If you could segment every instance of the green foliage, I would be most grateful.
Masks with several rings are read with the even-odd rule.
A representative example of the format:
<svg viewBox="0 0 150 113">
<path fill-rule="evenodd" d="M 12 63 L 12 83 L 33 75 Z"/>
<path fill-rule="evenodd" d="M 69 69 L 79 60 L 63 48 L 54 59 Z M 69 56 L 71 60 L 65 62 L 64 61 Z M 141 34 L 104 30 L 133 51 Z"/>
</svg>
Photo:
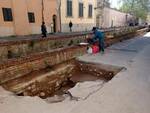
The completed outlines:
<svg viewBox="0 0 150 113">
<path fill-rule="evenodd" d="M 120 0 L 122 1 L 122 5 L 120 9 L 121 11 L 125 11 L 124 12 L 133 14 L 137 17 L 144 19 L 148 18 L 147 17 L 148 11 L 149 13 L 150 1 L 148 0 Z"/>
</svg>

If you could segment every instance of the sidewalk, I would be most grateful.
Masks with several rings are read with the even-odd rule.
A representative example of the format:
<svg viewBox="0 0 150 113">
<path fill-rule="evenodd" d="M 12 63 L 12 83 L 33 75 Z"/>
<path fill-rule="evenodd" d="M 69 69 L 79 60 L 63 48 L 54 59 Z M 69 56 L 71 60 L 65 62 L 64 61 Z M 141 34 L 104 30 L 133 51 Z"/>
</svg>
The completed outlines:
<svg viewBox="0 0 150 113">
<path fill-rule="evenodd" d="M 42 38 L 42 35 L 40 34 L 34 34 L 36 35 L 32 35 L 20 36 L 14 36 L 4 37 L 0 37 L 0 42 L 13 41 L 28 40 L 37 39 Z M 87 31 L 73 32 L 60 32 L 49 34 L 47 34 L 47 37 L 51 38 L 52 37 L 59 37 L 72 35 L 76 35 L 90 33 L 92 32 L 92 28 L 91 31 Z M 116 30 L 117 31 L 121 29 L 120 27 L 116 28 L 111 28 L 101 29 L 105 32 L 108 32 Z M 124 28 L 123 26 L 122 28 Z"/>
<path fill-rule="evenodd" d="M 20 36 L 16 36 L 4 37 L 0 37 L 0 42 L 14 41 L 25 40 L 30 40 L 42 38 L 42 35 L 40 34 L 36 34 L 38 35 L 34 35 Z M 47 38 L 56 37 L 60 37 L 64 36 L 75 35 L 88 33 L 90 32 L 70 32 L 72 33 L 68 32 L 70 33 L 59 33 L 47 34 L 47 37 L 43 37 L 45 38 L 49 37 Z"/>
<path fill-rule="evenodd" d="M 145 38 L 141 38 L 133 39 L 114 45 L 106 50 L 106 54 L 102 55 L 98 54 L 94 56 L 86 56 L 79 58 L 85 61 L 99 62 L 100 63 L 115 65 L 119 66 L 123 66 L 128 70 L 119 73 L 107 84 L 102 88 L 102 90 L 96 93 L 91 97 L 87 100 L 86 104 L 82 105 L 76 106 L 76 109 L 80 109 L 81 110 L 77 110 L 73 113 L 79 112 L 77 113 L 83 113 L 82 107 L 83 108 L 89 106 L 84 112 L 87 113 L 149 113 L 150 111 L 150 106 L 149 108 L 150 102 L 150 34 L 149 37 Z M 123 50 L 128 50 L 126 51 L 121 51 Z M 128 51 L 130 50 L 135 50 L 133 51 Z M 91 104 L 92 107 L 90 107 Z"/>
<path fill-rule="evenodd" d="M 79 59 L 84 61 L 100 63 L 113 65 L 118 66 L 125 67 L 126 69 L 117 74 L 113 79 L 104 85 L 104 87 L 96 92 L 84 101 L 71 101 L 67 100 L 63 102 L 59 103 L 55 103 L 53 104 L 47 103 L 43 100 L 37 97 L 16 97 L 12 94 L 7 92 L 0 88 L 0 112 L 3 113 L 150 113 L 150 36 L 145 37 L 137 38 L 118 43 L 106 49 L 106 53 L 104 55 L 100 54 L 92 55 L 85 55 L 79 58 Z"/>
</svg>

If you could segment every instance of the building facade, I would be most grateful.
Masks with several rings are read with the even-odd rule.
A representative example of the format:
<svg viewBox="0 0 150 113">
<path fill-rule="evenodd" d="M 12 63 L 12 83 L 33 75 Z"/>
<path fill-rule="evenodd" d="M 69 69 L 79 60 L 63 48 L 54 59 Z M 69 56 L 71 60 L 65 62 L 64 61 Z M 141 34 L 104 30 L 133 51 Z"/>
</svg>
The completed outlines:
<svg viewBox="0 0 150 113">
<path fill-rule="evenodd" d="M 73 25 L 72 27 L 72 31 L 74 32 L 79 31 L 84 31 L 91 30 L 93 26 L 95 26 L 96 21 L 95 17 L 95 12 L 96 0 L 61 0 L 61 31 L 64 32 L 68 32 L 70 31 L 69 26 L 69 22 L 71 21 Z"/>
<path fill-rule="evenodd" d="M 97 0 L 96 16 L 96 26 L 101 28 L 102 27 L 106 28 L 110 27 L 119 26 L 125 26 L 127 25 L 131 22 L 135 20 L 133 16 L 129 14 L 122 12 L 116 9 L 111 8 L 110 5 L 109 0 Z"/>
<path fill-rule="evenodd" d="M 148 13 L 147 18 L 147 22 L 150 26 L 150 13 Z"/>
<path fill-rule="evenodd" d="M 135 22 L 135 17 L 130 14 L 122 12 L 116 9 L 110 8 L 109 4 L 107 3 L 103 3 L 99 2 L 97 6 L 96 22 L 96 26 L 101 28 L 101 27 L 103 28 L 116 27 L 129 25 L 129 23 L 131 23 L 132 21 L 132 24 L 134 20 Z M 101 0 L 97 0 L 99 1 Z"/>
<path fill-rule="evenodd" d="M 96 14 L 96 26 L 99 27 L 103 25 L 104 21 L 104 8 L 106 7 L 110 7 L 110 5 L 109 0 L 97 0 Z"/>
<path fill-rule="evenodd" d="M 105 7 L 104 10 L 104 21 L 102 26 L 105 27 L 110 27 L 117 26 L 115 27 L 120 26 L 124 26 L 126 23 L 126 14 L 111 8 Z"/>
<path fill-rule="evenodd" d="M 59 21 L 57 17 L 57 0 L 2 0 L 0 3 L 0 36 L 4 36 L 19 35 L 25 35 L 36 34 L 40 34 L 41 32 L 41 28 L 40 28 L 42 21 L 45 21 L 47 28 L 48 33 L 53 32 L 59 31 Z"/>
</svg>

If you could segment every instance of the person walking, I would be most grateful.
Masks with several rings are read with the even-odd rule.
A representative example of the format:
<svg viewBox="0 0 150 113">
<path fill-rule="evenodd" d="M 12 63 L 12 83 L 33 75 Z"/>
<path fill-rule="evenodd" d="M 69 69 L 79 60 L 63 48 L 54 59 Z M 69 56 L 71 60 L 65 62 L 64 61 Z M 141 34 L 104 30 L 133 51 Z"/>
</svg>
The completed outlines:
<svg viewBox="0 0 150 113">
<path fill-rule="evenodd" d="M 99 46 L 100 52 L 104 53 L 105 50 L 103 49 L 105 48 L 104 41 L 104 32 L 103 32 L 95 27 L 94 26 L 92 30 L 94 34 L 93 40 L 97 40 L 97 38 L 99 42 Z"/>
<path fill-rule="evenodd" d="M 47 37 L 47 29 L 45 25 L 45 21 L 44 23 L 43 21 L 41 27 L 42 37 Z"/>
<path fill-rule="evenodd" d="M 72 32 L 72 28 L 73 24 L 70 20 L 69 24 L 70 32 Z"/>
</svg>

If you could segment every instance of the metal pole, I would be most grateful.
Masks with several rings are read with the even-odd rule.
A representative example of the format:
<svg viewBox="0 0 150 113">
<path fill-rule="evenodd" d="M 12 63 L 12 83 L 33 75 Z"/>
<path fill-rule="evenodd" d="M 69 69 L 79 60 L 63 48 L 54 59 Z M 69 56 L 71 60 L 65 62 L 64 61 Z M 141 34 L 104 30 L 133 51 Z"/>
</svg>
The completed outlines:
<svg viewBox="0 0 150 113">
<path fill-rule="evenodd" d="M 104 22 L 104 12 L 105 4 L 105 0 L 103 0 L 102 3 L 102 17 L 101 28 Z"/>
<path fill-rule="evenodd" d="M 44 1 L 42 0 L 42 22 L 44 22 Z"/>
<path fill-rule="evenodd" d="M 60 32 L 62 32 L 61 19 L 61 0 L 59 0 L 59 16 L 60 28 Z"/>
</svg>

